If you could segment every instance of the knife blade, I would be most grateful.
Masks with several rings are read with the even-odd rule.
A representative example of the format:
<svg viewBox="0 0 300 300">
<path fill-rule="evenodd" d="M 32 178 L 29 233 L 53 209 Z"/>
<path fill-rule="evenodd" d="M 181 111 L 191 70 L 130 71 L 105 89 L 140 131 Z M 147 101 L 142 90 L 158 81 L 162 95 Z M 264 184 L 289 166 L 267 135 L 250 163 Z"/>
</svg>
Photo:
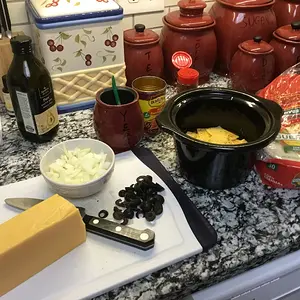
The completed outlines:
<svg viewBox="0 0 300 300">
<path fill-rule="evenodd" d="M 10 40 L 12 36 L 11 29 L 11 22 L 10 18 L 7 4 L 6 0 L 0 0 L 0 16 L 2 25 L 4 29 L 4 31 L 6 35 Z"/>
<path fill-rule="evenodd" d="M 2 29 L 1 18 L 0 21 L 0 40 L 2 40 Z"/>
<path fill-rule="evenodd" d="M 85 212 L 85 208 L 81 207 L 77 207 L 86 226 L 87 231 L 112 240 L 137 248 L 141 250 L 148 250 L 154 247 L 155 234 L 151 229 L 140 230 L 111 221 L 103 219 L 88 215 Z M 45 200 L 33 198 L 8 198 L 4 200 L 6 204 L 10 206 L 21 210 L 25 210 Z"/>
</svg>

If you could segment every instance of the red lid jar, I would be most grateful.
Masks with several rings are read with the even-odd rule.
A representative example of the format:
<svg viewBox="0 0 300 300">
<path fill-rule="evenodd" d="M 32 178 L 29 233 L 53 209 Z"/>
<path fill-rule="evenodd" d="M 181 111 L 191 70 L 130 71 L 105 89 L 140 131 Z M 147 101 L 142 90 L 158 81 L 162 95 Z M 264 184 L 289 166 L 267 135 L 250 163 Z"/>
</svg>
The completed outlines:
<svg viewBox="0 0 300 300">
<path fill-rule="evenodd" d="M 216 22 L 215 31 L 218 44 L 218 50 L 217 61 L 215 67 L 215 72 L 222 75 L 227 76 L 229 73 L 230 64 L 233 56 L 237 50 L 240 43 L 253 38 L 253 36 L 261 36 L 263 40 L 268 42 L 271 40 L 273 31 L 277 28 L 276 17 L 272 8 L 272 7 L 276 0 L 216 0 L 209 12 L 215 18 Z"/>
<path fill-rule="evenodd" d="M 124 31 L 124 44 L 125 58 L 126 70 L 127 86 L 131 86 L 133 80 L 139 77 L 146 76 L 152 76 L 163 77 L 164 69 L 163 55 L 162 50 L 159 44 L 160 39 L 158 35 L 153 31 L 145 28 L 144 24 L 136 24 L 134 28 Z"/>
<path fill-rule="evenodd" d="M 274 49 L 274 52 L 276 64 L 276 75 L 279 75 L 287 69 L 300 61 L 300 21 L 293 22 L 289 25 L 286 25 L 279 28 L 273 33 L 273 38 L 270 43 Z"/>
<path fill-rule="evenodd" d="M 200 74 L 199 82 L 204 83 L 208 81 L 215 62 L 217 47 L 216 39 L 214 31 L 215 21 L 210 15 L 204 12 L 204 8 L 206 7 L 206 3 L 201 0 L 182 0 L 178 2 L 179 10 L 171 12 L 164 17 L 163 20 L 164 26 L 161 33 L 161 42 L 163 50 L 165 65 L 165 71 L 166 79 L 169 84 L 173 84 L 176 82 L 178 69 L 173 65 L 172 60 L 173 54 L 179 51 L 187 52 L 191 57 L 193 62 L 191 67 L 197 70 Z"/>
<path fill-rule="evenodd" d="M 197 70 L 190 68 L 182 68 L 184 69 L 180 69 L 177 74 L 177 88 L 178 92 L 181 92 L 190 89 L 198 87 L 199 79 L 199 73 Z"/>
<path fill-rule="evenodd" d="M 300 4 L 299 0 L 276 0 L 276 1 L 273 7 L 276 16 L 277 22 L 277 26 L 280 27 L 291 23 L 294 21 L 300 20 Z"/>
<path fill-rule="evenodd" d="M 274 50 L 272 46 L 261 39 L 263 37 L 257 36 L 252 40 L 248 40 L 240 44 L 237 51 L 234 55 L 230 67 L 230 77 L 232 81 L 232 86 L 234 89 L 249 93 L 255 93 L 270 83 L 275 78 L 275 65 Z"/>
</svg>

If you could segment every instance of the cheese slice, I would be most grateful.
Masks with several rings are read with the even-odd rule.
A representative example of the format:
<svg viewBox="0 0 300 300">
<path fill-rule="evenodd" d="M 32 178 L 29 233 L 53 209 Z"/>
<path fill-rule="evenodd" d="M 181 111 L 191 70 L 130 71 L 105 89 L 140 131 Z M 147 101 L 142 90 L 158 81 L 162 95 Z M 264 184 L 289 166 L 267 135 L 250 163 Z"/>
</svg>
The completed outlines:
<svg viewBox="0 0 300 300">
<path fill-rule="evenodd" d="M 79 211 L 73 204 L 58 195 L 55 195 L 50 198 L 38 204 L 0 225 L 0 297 L 45 268 L 66 254 L 86 240 L 86 230 Z"/>
</svg>

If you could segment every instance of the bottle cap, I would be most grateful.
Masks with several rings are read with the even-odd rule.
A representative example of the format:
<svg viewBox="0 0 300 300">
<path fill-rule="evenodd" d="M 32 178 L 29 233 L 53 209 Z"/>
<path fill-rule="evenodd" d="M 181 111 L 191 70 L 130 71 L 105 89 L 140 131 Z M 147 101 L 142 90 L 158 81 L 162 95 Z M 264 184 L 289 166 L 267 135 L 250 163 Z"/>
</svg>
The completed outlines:
<svg viewBox="0 0 300 300">
<path fill-rule="evenodd" d="M 172 56 L 172 62 L 173 64 L 177 69 L 188 68 L 191 66 L 193 61 L 191 56 L 187 53 L 183 51 L 177 51 L 179 52 L 175 52 Z"/>
<path fill-rule="evenodd" d="M 14 54 L 27 54 L 32 53 L 32 41 L 30 37 L 25 35 L 19 35 L 14 37 L 13 37 L 10 42 L 11 44 L 12 50 Z"/>
<path fill-rule="evenodd" d="M 178 77 L 177 78 L 178 83 L 185 85 L 198 85 L 199 77 L 199 73 L 197 70 L 190 68 L 182 68 L 184 69 L 180 69 L 177 74 Z"/>
</svg>

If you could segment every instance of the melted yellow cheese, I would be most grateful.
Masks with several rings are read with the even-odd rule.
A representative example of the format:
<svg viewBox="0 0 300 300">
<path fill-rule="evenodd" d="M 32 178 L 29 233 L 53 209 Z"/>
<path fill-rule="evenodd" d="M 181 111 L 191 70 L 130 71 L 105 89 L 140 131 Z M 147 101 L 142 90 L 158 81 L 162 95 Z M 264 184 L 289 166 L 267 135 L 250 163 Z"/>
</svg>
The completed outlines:
<svg viewBox="0 0 300 300">
<path fill-rule="evenodd" d="M 216 144 L 232 145 L 239 144 L 243 144 L 248 142 L 244 139 L 239 139 L 239 136 L 227 130 L 226 130 L 219 126 L 220 127 L 203 128 L 199 128 L 198 127 L 197 132 L 192 132 L 188 131 L 186 134 L 195 139 L 206 142 Z"/>
<path fill-rule="evenodd" d="M 58 195 L 55 195 L 50 198 L 38 204 L 0 225 L 0 271 L 0 297 L 60 258 L 82 243 L 86 240 L 86 229 L 78 209 L 71 203 Z"/>
</svg>

